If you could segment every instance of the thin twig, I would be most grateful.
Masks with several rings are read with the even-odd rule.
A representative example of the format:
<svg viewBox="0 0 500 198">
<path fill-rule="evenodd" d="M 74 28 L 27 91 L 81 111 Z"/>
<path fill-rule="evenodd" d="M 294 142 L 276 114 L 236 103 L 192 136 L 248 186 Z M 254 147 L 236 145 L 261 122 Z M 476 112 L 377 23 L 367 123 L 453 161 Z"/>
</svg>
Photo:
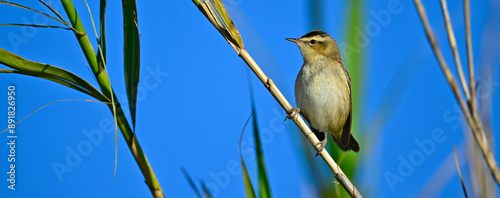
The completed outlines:
<svg viewBox="0 0 500 198">
<path fill-rule="evenodd" d="M 469 106 L 473 116 L 475 119 L 477 125 L 484 131 L 483 124 L 480 120 L 478 105 L 476 84 L 474 74 L 473 54 L 472 49 L 471 29 L 470 22 L 470 5 L 469 0 L 464 0 L 464 17 L 466 33 L 466 38 L 467 54 L 468 60 L 469 80 L 469 84 L 471 92 L 471 97 L 469 101 Z M 489 142 L 486 133 L 483 133 L 482 136 L 484 141 L 488 144 Z"/>
<path fill-rule="evenodd" d="M 0 4 L 4 4 L 9 5 L 20 8 L 28 10 L 42 15 L 59 22 L 63 24 L 65 24 L 64 22 L 56 18 L 41 11 L 34 9 L 30 7 L 19 4 L 12 2 L 0 0 Z"/>
<path fill-rule="evenodd" d="M 468 197 L 465 185 L 463 179 L 461 172 L 460 167 L 457 156 L 456 151 L 455 145 L 453 145 L 454 153 L 455 161 L 458 173 L 459 173 L 459 175 L 461 183 L 464 193 L 465 197 L 468 198 Z"/>
<path fill-rule="evenodd" d="M 470 93 L 465 79 L 464 74 L 457 47 L 455 35 L 452 26 L 450 19 L 448 10 L 446 0 L 440 0 L 443 16 L 445 22 L 445 26 L 447 31 L 448 36 L 448 40 L 450 45 L 456 66 L 457 72 L 459 76 L 459 78 L 467 100 L 470 100 Z"/>
<path fill-rule="evenodd" d="M 58 16 L 60 20 L 57 19 L 51 16 L 50 17 L 64 24 L 74 31 L 80 34 L 84 34 L 82 33 L 81 32 L 77 30 L 64 19 L 51 5 L 49 5 L 42 0 L 39 0 L 39 2 L 43 4 L 50 10 L 55 14 L 56 14 L 57 18 Z"/>
<path fill-rule="evenodd" d="M 58 26 L 49 25 L 39 24 L 13 24 L 15 23 L 7 24 L 2 24 L 4 23 L 0 24 L 0 26 L 15 26 L 32 27 L 49 28 L 56 28 L 61 29 L 70 30 L 72 29 L 64 27 Z"/>
<path fill-rule="evenodd" d="M 471 112 L 461 94 L 460 93 L 459 88 L 456 81 L 443 57 L 442 53 L 437 43 L 434 33 L 431 28 L 424 8 L 420 0 L 414 0 L 421 20 L 423 24 L 426 34 L 435 55 L 438 60 L 441 69 L 451 89 L 455 96 L 471 132 L 480 148 L 484 158 L 489 168 L 496 183 L 500 186 L 500 172 L 496 161 L 491 149 L 488 145 L 483 127 L 477 112 Z"/>
<path fill-rule="evenodd" d="M 475 88 L 474 69 L 473 61 L 472 42 L 471 36 L 470 17 L 470 7 L 469 0 L 465 0 L 463 1 L 464 5 L 464 16 L 466 35 L 466 43 L 467 49 L 469 80 L 469 86 L 471 93 L 471 100 L 474 104 L 476 101 L 476 92 Z"/>
<path fill-rule="evenodd" d="M 46 104 L 39 108 L 33 111 L 20 120 L 16 122 L 16 123 L 12 125 L 15 126 L 17 125 L 30 116 L 40 110 L 46 107 L 56 103 L 70 101 L 79 101 L 92 102 L 99 103 L 112 104 L 108 102 L 97 101 L 93 100 L 81 99 L 62 99 L 64 100 L 60 100 L 56 101 Z M 8 130 L 10 128 L 7 128 L 1 131 L 0 132 L 1 133 L 2 133 Z"/>
</svg>

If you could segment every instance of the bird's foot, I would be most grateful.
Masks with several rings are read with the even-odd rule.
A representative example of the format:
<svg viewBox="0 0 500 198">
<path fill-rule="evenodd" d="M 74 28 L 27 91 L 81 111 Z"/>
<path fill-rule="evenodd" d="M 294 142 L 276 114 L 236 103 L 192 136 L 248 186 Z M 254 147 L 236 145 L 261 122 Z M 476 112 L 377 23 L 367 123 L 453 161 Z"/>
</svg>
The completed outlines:
<svg viewBox="0 0 500 198">
<path fill-rule="evenodd" d="M 298 108 L 292 108 L 291 110 L 286 113 L 289 114 L 285 117 L 284 121 L 286 121 L 288 119 L 292 119 L 296 117 L 300 111 L 300 109 Z"/>
<path fill-rule="evenodd" d="M 323 151 L 325 147 L 326 143 L 326 135 L 324 140 L 317 143 L 313 146 L 317 152 L 315 156 L 316 158 L 319 154 L 319 153 Z M 318 146 L 319 144 L 319 148 L 317 148 Z"/>
</svg>

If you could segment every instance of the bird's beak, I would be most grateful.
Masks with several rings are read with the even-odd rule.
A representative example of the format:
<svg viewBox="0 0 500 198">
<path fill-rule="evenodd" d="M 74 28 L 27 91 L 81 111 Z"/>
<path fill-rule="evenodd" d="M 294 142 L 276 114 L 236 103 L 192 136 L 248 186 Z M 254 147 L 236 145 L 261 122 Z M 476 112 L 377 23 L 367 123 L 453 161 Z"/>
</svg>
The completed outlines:
<svg viewBox="0 0 500 198">
<path fill-rule="evenodd" d="M 299 39 L 291 38 L 285 38 L 286 40 L 296 43 L 300 42 L 300 40 Z"/>
</svg>

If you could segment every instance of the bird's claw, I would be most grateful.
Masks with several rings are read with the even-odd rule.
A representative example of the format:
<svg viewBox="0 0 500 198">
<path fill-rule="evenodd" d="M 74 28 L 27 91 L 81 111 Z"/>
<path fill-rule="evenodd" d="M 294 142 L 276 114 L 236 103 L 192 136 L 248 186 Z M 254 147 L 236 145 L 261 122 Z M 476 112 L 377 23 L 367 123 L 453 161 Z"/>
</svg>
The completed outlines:
<svg viewBox="0 0 500 198">
<path fill-rule="evenodd" d="M 322 141 L 319 142 L 314 145 L 314 147 L 317 152 L 315 156 L 316 158 L 319 154 L 319 153 L 323 151 L 325 147 L 325 143 Z M 320 145 L 318 149 L 317 146 L 319 145 Z"/>
<path fill-rule="evenodd" d="M 298 108 L 292 108 L 291 110 L 286 113 L 289 114 L 285 117 L 284 121 L 288 120 L 286 119 L 291 119 L 297 116 L 300 111 L 300 109 Z"/>
</svg>

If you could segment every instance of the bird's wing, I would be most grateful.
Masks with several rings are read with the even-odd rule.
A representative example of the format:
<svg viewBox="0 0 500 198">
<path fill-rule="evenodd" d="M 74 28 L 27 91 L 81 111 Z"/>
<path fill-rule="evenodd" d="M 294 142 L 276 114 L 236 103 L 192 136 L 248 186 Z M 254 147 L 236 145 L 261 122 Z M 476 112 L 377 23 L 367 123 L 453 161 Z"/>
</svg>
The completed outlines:
<svg viewBox="0 0 500 198">
<path fill-rule="evenodd" d="M 344 125 L 342 134 L 341 138 L 341 142 L 344 147 L 348 145 L 351 135 L 352 115 L 352 104 L 351 79 L 349 74 L 343 65 L 342 64 L 342 68 L 343 70 L 346 75 L 347 79 L 346 78 L 349 94 L 349 114 Z"/>
</svg>

